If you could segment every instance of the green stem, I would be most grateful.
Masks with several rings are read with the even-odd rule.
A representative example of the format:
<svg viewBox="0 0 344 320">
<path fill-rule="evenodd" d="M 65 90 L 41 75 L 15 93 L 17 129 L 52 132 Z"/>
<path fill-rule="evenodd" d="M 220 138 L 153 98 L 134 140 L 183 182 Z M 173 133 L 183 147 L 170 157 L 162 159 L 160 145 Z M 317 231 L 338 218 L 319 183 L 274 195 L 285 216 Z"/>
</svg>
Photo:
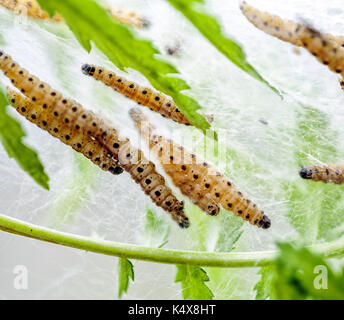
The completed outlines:
<svg viewBox="0 0 344 320">
<path fill-rule="evenodd" d="M 156 248 L 112 242 L 113 241 L 97 240 L 87 237 L 62 232 L 24 222 L 4 215 L 0 215 L 0 230 L 7 232 L 40 240 L 92 252 L 125 258 L 132 259 L 171 264 L 181 264 L 202 266 L 215 267 L 259 267 L 271 264 L 278 251 L 242 252 L 223 253 L 213 252 L 189 251 Z M 317 252 L 329 257 L 340 255 L 344 253 L 344 238 L 328 243 L 319 244 L 309 247 Z"/>
</svg>

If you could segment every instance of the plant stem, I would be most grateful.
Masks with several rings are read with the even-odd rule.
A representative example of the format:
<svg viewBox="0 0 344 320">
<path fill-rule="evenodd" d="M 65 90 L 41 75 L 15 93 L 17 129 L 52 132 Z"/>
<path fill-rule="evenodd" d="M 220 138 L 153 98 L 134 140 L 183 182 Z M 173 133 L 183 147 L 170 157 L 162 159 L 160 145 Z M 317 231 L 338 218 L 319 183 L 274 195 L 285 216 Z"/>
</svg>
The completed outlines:
<svg viewBox="0 0 344 320">
<path fill-rule="evenodd" d="M 0 215 L 0 230 L 11 233 L 39 240 L 97 253 L 131 259 L 142 260 L 161 263 L 174 264 L 181 264 L 202 266 L 215 267 L 259 267 L 271 264 L 278 252 L 274 251 L 244 252 L 221 253 L 217 252 L 188 251 L 156 248 L 119 243 L 102 240 L 96 240 L 89 237 L 81 236 L 62 232 L 24 222 L 4 215 Z M 340 239 L 332 242 L 314 245 L 309 248 L 328 257 L 340 255 L 344 253 L 344 239 Z"/>
</svg>

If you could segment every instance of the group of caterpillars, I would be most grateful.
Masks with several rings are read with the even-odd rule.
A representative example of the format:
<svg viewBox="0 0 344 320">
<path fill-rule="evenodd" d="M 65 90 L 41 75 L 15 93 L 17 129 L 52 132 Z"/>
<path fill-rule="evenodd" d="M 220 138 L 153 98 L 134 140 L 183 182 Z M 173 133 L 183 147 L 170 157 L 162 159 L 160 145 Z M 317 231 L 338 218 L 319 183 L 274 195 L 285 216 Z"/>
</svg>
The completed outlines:
<svg viewBox="0 0 344 320">
<path fill-rule="evenodd" d="M 49 16 L 48 13 L 41 9 L 39 5 L 36 0 L 0 0 L 0 5 L 18 14 L 24 14 L 30 17 L 37 19 L 51 20 L 57 22 L 64 22 L 63 16 L 56 14 L 52 17 Z M 108 6 L 104 8 L 106 8 L 114 19 L 120 22 L 139 28 L 143 28 L 149 26 L 150 22 L 145 18 L 132 11 L 115 7 Z"/>
<path fill-rule="evenodd" d="M 170 213 L 172 217 L 181 227 L 186 228 L 190 225 L 184 213 L 184 202 L 177 199 L 166 184 L 164 177 L 157 172 L 154 164 L 146 159 L 140 150 L 132 147 L 128 139 L 121 139 L 113 125 L 98 115 L 86 110 L 76 101 L 66 98 L 60 93 L 24 69 L 7 54 L 0 50 L 0 68 L 20 92 L 7 88 L 8 97 L 12 106 L 27 119 L 85 156 L 102 169 L 116 175 L 126 170 L 151 198 L 154 203 Z M 146 138 L 151 150 L 160 149 L 155 154 L 165 171 L 184 195 L 209 215 L 218 215 L 221 206 L 253 224 L 266 230 L 271 224 L 269 218 L 231 182 L 214 168 L 204 161 L 199 162 L 195 154 L 190 153 L 181 146 L 168 139 L 152 134 L 153 127 L 139 109 L 131 109 L 130 114 L 142 136 Z M 167 118 L 190 127 L 191 123 L 179 109 L 172 99 L 154 90 L 139 85 L 101 67 L 85 64 L 82 68 L 82 72 L 98 80 L 141 105 L 145 106 Z M 62 22 L 63 18 L 57 14 L 51 18 L 39 6 L 35 0 L 0 0 L 1 5 L 17 13 L 24 13 L 34 18 L 47 19 Z M 137 15 L 112 8 L 107 8 L 117 20 L 140 27 L 147 25 L 146 21 Z"/>
<path fill-rule="evenodd" d="M 141 135 L 148 143 L 153 155 L 158 159 L 164 170 L 170 177 L 173 182 L 180 190 L 187 197 L 195 204 L 204 211 L 210 215 L 217 215 L 220 209 L 219 205 L 248 221 L 253 225 L 266 229 L 270 227 L 271 223 L 270 219 L 249 199 L 229 180 L 207 162 L 199 160 L 195 154 L 189 152 L 182 146 L 169 139 L 154 134 L 155 128 L 147 119 L 140 109 L 135 108 L 130 110 L 130 115 Z"/>
<path fill-rule="evenodd" d="M 154 164 L 143 156 L 141 151 L 131 146 L 129 139 L 121 139 L 113 124 L 90 111 L 86 110 L 76 101 L 66 98 L 59 92 L 53 89 L 46 83 L 31 74 L 5 53 L 0 50 L 0 68 L 20 92 L 7 88 L 9 100 L 19 113 L 35 124 L 74 149 L 83 154 L 102 169 L 118 175 L 124 170 L 128 172 L 136 182 L 140 184 L 145 193 L 150 196 L 153 202 L 171 214 L 172 218 L 183 228 L 187 228 L 190 224 L 184 213 L 184 202 L 177 199 L 167 185 L 163 176 L 157 172 Z M 159 151 L 155 154 L 166 172 L 180 191 L 205 212 L 211 215 L 217 215 L 220 209 L 219 205 L 257 226 L 266 229 L 270 227 L 271 223 L 267 216 L 231 182 L 205 162 L 198 163 L 195 155 L 188 152 L 181 146 L 160 136 L 152 135 L 147 135 L 147 128 L 153 127 L 139 110 L 131 110 L 130 114 L 143 136 L 147 138 L 151 149 L 158 147 Z M 173 100 L 153 90 L 141 87 L 111 73 L 89 65 L 84 65 L 81 70 L 89 75 L 99 75 L 99 79 L 141 104 L 149 107 L 153 110 L 182 124 L 189 125 L 191 124 L 177 108 Z M 183 158 L 177 159 L 177 154 L 181 154 Z"/>
<path fill-rule="evenodd" d="M 118 165 L 128 172 L 136 182 L 140 184 L 145 193 L 150 196 L 154 203 L 170 213 L 172 217 L 181 227 L 185 228 L 189 226 L 189 222 L 184 213 L 184 203 L 174 196 L 170 188 L 166 185 L 164 177 L 157 172 L 154 164 L 144 157 L 141 151 L 132 147 L 128 139 L 122 139 L 112 124 L 101 117 L 85 109 L 77 102 L 64 97 L 61 93 L 53 89 L 47 84 L 29 73 L 4 52 L 0 51 L 0 68 L 21 93 L 8 89 L 9 98 L 11 103 L 20 114 L 24 115 L 27 119 L 48 132 L 76 150 L 82 153 L 103 169 L 118 175 L 121 170 Z"/>
<path fill-rule="evenodd" d="M 103 170 L 119 175 L 125 169 L 151 198 L 154 203 L 170 213 L 172 217 L 181 227 L 186 228 L 190 225 L 184 213 L 184 202 L 178 200 L 167 185 L 163 176 L 157 172 L 154 164 L 146 158 L 140 150 L 132 147 L 128 139 L 121 139 L 113 125 L 102 117 L 84 109 L 78 102 L 67 98 L 25 70 L 8 55 L 0 50 L 0 68 L 20 92 L 8 88 L 7 93 L 11 103 L 21 115 L 88 158 Z M 129 113 L 141 135 L 147 142 L 151 150 L 176 187 L 196 205 L 209 215 L 218 215 L 221 206 L 257 226 L 267 230 L 272 223 L 267 216 L 230 181 L 208 163 L 198 160 L 195 154 L 188 152 L 185 148 L 169 139 L 154 134 L 155 128 L 139 109 L 131 109 Z M 257 27 L 281 39 L 306 48 L 332 70 L 343 75 L 343 39 L 320 33 L 307 26 L 289 21 L 284 21 L 280 18 L 257 10 L 243 2 L 240 8 L 246 17 Z M 85 64 L 82 68 L 82 72 L 100 81 L 143 106 L 147 107 L 165 117 L 188 126 L 192 124 L 179 109 L 172 99 L 154 90 L 139 85 L 101 67 Z M 323 165 L 302 167 L 300 174 L 302 178 L 344 184 L 344 165 L 331 166 Z M 0 0 L 0 4 L 17 12 L 20 6 L 26 6 L 28 15 L 36 18 L 49 19 L 48 15 L 40 9 L 36 1 L 16 0 Z M 62 17 L 56 15 L 51 19 L 62 22 Z"/>
<path fill-rule="evenodd" d="M 130 114 L 137 126 L 143 136 L 146 136 L 150 142 L 149 146 L 153 151 L 159 145 L 159 152 L 155 153 L 165 171 L 171 178 L 173 182 L 180 190 L 185 195 L 195 204 L 204 211 L 211 215 L 217 215 L 219 212 L 219 204 L 254 225 L 265 228 L 269 228 L 271 223 L 263 211 L 260 211 L 254 203 L 243 195 L 234 184 L 224 178 L 224 176 L 211 167 L 205 162 L 198 163 L 196 155 L 188 153 L 182 146 L 176 145 L 172 140 L 167 140 L 160 136 L 158 141 L 151 141 L 155 135 L 147 137 L 146 134 L 149 130 L 142 130 L 143 124 L 147 124 L 149 127 L 154 128 L 147 121 L 139 110 L 131 110 Z M 184 114 L 180 112 L 177 106 L 173 100 L 158 92 L 149 88 L 143 87 L 134 82 L 129 81 L 118 75 L 101 67 L 85 64 L 82 68 L 83 73 L 103 82 L 103 83 L 131 99 L 135 101 L 140 105 L 145 106 L 167 118 L 171 119 L 181 124 L 190 126 L 191 124 Z"/>
<path fill-rule="evenodd" d="M 340 85 L 344 91 L 344 37 L 340 36 L 334 36 L 330 34 L 321 33 L 313 28 L 306 24 L 298 23 L 288 20 L 284 20 L 278 16 L 263 12 L 251 6 L 244 1 L 240 6 L 241 11 L 245 16 L 254 26 L 268 34 L 295 45 L 306 49 L 322 63 L 327 66 L 332 71 L 341 75 Z M 338 164 L 332 165 L 323 164 L 319 165 L 311 165 L 303 167 L 300 171 L 300 176 L 304 179 L 310 179 L 314 181 L 320 181 L 328 183 L 344 184 L 344 164 Z"/>
</svg>

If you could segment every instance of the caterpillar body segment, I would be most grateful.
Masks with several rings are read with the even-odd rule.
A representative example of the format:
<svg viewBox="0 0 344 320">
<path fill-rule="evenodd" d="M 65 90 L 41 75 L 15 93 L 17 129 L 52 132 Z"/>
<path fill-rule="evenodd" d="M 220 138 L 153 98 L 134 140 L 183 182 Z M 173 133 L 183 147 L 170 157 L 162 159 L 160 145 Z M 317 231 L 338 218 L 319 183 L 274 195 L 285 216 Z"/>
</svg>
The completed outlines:
<svg viewBox="0 0 344 320">
<path fill-rule="evenodd" d="M 30 103 L 30 111 L 18 109 L 21 113 L 41 127 L 46 129 L 54 136 L 79 151 L 84 150 L 95 162 L 97 159 L 92 148 L 98 145 L 104 149 L 111 158 L 127 171 L 156 205 L 162 207 L 166 212 L 170 213 L 172 217 L 181 227 L 186 228 L 190 225 L 184 213 L 184 203 L 176 198 L 166 183 L 165 179 L 157 172 L 154 164 L 146 159 L 140 150 L 132 147 L 129 140 L 121 138 L 113 125 L 94 113 L 85 109 L 77 102 L 63 97 L 61 93 L 53 89 L 46 83 L 41 81 L 22 68 L 8 55 L 0 50 L 0 68 L 16 87 L 28 98 L 27 103 Z M 88 137 L 87 143 L 81 139 Z M 89 140 L 94 141 L 92 145 Z"/>
<path fill-rule="evenodd" d="M 104 171 L 108 171 L 116 175 L 123 173 L 123 168 L 119 166 L 118 161 L 113 158 L 111 153 L 99 144 L 100 143 L 89 136 L 82 133 L 76 133 L 76 130 L 68 124 L 64 123 L 60 120 L 61 123 L 53 124 L 49 121 L 49 114 L 42 113 L 41 107 L 36 105 L 27 98 L 13 90 L 7 88 L 7 95 L 12 106 L 22 115 L 28 120 L 38 126 L 42 129 L 47 131 L 52 135 L 59 139 L 66 144 L 71 146 L 75 150 L 81 153 Z M 70 139 L 66 139 L 67 134 L 64 134 L 64 131 L 68 133 Z"/>
<path fill-rule="evenodd" d="M 153 132 L 154 128 L 139 109 L 130 109 L 130 115 L 144 139 L 149 141 L 149 147 L 154 155 L 158 158 L 165 171 L 171 178 L 174 184 L 180 189 L 182 193 L 190 198 L 192 202 L 199 206 L 202 210 L 212 215 L 218 214 L 219 210 L 219 205 L 248 221 L 252 224 L 265 229 L 270 228 L 271 222 L 268 217 L 231 182 L 227 179 L 218 171 L 207 163 L 198 161 L 196 155 L 189 152 L 183 147 L 175 143 L 171 140 L 154 134 Z"/>
<path fill-rule="evenodd" d="M 82 66 L 82 71 L 85 75 L 89 75 L 98 80 L 122 94 L 135 101 L 139 104 L 145 106 L 167 118 L 169 118 L 179 123 L 186 125 L 191 125 L 188 119 L 180 111 L 172 99 L 167 97 L 164 95 L 149 88 L 143 87 L 116 74 L 101 67 L 93 65 L 86 64 Z"/>
<path fill-rule="evenodd" d="M 35 19 L 51 20 L 57 22 L 64 22 L 64 18 L 60 14 L 56 14 L 52 17 L 49 16 L 48 13 L 41 9 L 41 8 L 36 0 L 0 0 L 0 5 L 16 13 L 20 14 L 24 14 Z M 114 19 L 125 24 L 131 25 L 137 28 L 143 28 L 147 27 L 151 24 L 147 19 L 142 17 L 135 12 L 130 11 L 125 9 L 121 9 L 116 7 L 107 6 L 106 8 Z"/>
<path fill-rule="evenodd" d="M 330 70 L 336 73 L 341 74 L 342 78 L 340 82 L 342 89 L 344 89 L 344 37 L 336 37 L 330 34 L 321 33 L 309 26 L 288 20 L 284 20 L 275 15 L 260 11 L 247 4 L 246 2 L 242 2 L 240 6 L 241 10 L 247 19 L 254 25 L 265 32 L 282 40 L 304 48 L 306 49 L 319 60 L 322 64 L 327 65 Z"/>
<path fill-rule="evenodd" d="M 321 181 L 327 183 L 344 184 L 344 165 L 342 164 L 338 164 L 334 165 L 313 165 L 302 167 L 302 168 L 299 173 L 302 178 L 305 179 L 309 179 L 315 181 Z"/>
<path fill-rule="evenodd" d="M 331 40 L 334 42 L 339 46 L 344 48 L 344 37 L 342 36 L 334 36 L 330 34 L 326 34 L 328 33 L 324 34 L 326 36 Z"/>
</svg>

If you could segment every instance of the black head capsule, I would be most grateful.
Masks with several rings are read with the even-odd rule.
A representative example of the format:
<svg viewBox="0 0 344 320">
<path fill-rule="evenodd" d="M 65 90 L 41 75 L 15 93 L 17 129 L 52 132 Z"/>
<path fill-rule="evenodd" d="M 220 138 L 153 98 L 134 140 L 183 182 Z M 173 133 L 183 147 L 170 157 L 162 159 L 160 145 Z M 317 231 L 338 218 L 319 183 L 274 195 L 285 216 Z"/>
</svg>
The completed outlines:
<svg viewBox="0 0 344 320">
<path fill-rule="evenodd" d="M 92 76 L 94 74 L 95 68 L 88 64 L 84 64 L 81 69 L 82 69 L 83 74 Z"/>
<path fill-rule="evenodd" d="M 270 228 L 271 224 L 271 220 L 266 216 L 264 215 L 261 221 L 259 222 L 259 226 L 263 227 L 262 228 L 262 229 L 266 229 Z"/>
<path fill-rule="evenodd" d="M 151 25 L 150 19 L 149 21 L 147 18 L 142 18 L 141 23 L 142 27 L 145 28 L 149 28 Z"/>
<path fill-rule="evenodd" d="M 216 216 L 218 214 L 218 210 L 215 206 L 211 205 L 208 206 L 207 214 L 209 214 L 211 216 Z"/>
<path fill-rule="evenodd" d="M 119 175 L 123 173 L 123 171 L 124 171 L 122 167 L 118 166 L 116 167 L 111 167 L 109 168 L 109 172 L 115 175 Z"/>
<path fill-rule="evenodd" d="M 180 227 L 185 229 L 189 227 L 190 225 L 190 221 L 189 223 L 188 218 L 183 219 L 180 223 L 179 221 L 179 225 Z"/>
<path fill-rule="evenodd" d="M 301 178 L 306 179 L 311 179 L 312 177 L 312 170 L 310 169 L 308 169 L 304 167 L 303 166 L 299 172 L 299 176 L 300 174 Z"/>
</svg>

